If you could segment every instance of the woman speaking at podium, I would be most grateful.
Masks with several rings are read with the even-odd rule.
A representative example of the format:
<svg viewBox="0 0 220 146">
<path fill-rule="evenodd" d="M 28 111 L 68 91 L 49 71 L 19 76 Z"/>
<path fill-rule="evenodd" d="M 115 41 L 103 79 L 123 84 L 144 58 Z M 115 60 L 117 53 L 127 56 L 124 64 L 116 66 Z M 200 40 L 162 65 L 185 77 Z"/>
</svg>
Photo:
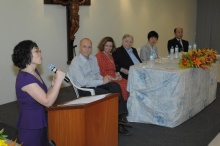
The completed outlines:
<svg viewBox="0 0 220 146">
<path fill-rule="evenodd" d="M 26 40 L 21 42 L 16 45 L 13 51 L 12 58 L 13 64 L 19 68 L 18 75 L 17 75 L 15 88 L 16 88 L 17 101 L 18 101 L 20 109 L 17 126 L 18 130 L 18 139 L 22 146 L 48 146 L 47 129 L 47 116 L 45 108 L 51 106 L 55 101 L 57 97 L 63 80 L 65 76 L 65 73 L 58 69 L 53 79 L 51 84 L 51 88 L 48 90 L 37 69 L 37 66 L 41 64 L 42 62 L 41 50 L 38 47 L 36 43 L 30 40 Z"/>
</svg>

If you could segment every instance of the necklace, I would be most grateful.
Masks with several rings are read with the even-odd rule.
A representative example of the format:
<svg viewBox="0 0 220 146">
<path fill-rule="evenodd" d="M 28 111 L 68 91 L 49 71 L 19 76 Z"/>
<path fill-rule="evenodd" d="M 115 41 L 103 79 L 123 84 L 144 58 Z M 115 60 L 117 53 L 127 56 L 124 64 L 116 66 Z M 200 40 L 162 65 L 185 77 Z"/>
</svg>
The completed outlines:
<svg viewBox="0 0 220 146">
<path fill-rule="evenodd" d="M 104 51 L 104 53 L 110 61 L 112 63 L 114 63 L 112 59 L 110 57 L 108 53 L 107 55 Z"/>
</svg>

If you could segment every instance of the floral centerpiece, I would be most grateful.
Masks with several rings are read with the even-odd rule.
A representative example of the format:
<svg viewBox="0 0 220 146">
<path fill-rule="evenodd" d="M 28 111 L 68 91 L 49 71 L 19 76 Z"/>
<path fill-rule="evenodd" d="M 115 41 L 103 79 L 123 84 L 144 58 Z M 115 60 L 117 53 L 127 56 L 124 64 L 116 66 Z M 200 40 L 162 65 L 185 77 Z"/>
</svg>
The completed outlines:
<svg viewBox="0 0 220 146">
<path fill-rule="evenodd" d="M 180 59 L 179 63 L 179 67 L 182 68 L 199 68 L 206 69 L 210 70 L 210 67 L 214 65 L 214 64 L 217 60 L 217 55 L 216 57 L 217 51 L 212 49 L 206 48 L 202 48 L 204 49 L 201 49 L 190 51 L 185 54 L 182 55 L 182 59 Z"/>
<path fill-rule="evenodd" d="M 0 132 L 0 146 L 15 146 L 16 144 L 16 140 L 12 142 L 13 141 L 7 141 L 6 139 L 7 137 L 8 136 L 4 134 L 4 130 L 3 128 Z M 21 146 L 20 144 L 19 146 Z"/>
</svg>

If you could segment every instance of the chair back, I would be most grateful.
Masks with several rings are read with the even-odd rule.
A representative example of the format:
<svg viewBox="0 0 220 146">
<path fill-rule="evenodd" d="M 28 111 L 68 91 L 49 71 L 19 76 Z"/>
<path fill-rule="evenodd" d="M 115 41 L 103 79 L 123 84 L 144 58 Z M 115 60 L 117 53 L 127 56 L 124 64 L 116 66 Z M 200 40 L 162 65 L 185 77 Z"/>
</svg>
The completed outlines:
<svg viewBox="0 0 220 146">
<path fill-rule="evenodd" d="M 78 89 L 84 91 L 89 91 L 91 94 L 91 96 L 95 95 L 95 91 L 92 89 L 83 88 L 79 87 L 76 85 L 74 83 L 72 79 L 69 74 L 69 72 L 67 72 L 67 76 L 70 80 L 71 84 L 72 84 L 76 94 L 77 98 L 79 98 L 79 96 Z"/>
</svg>

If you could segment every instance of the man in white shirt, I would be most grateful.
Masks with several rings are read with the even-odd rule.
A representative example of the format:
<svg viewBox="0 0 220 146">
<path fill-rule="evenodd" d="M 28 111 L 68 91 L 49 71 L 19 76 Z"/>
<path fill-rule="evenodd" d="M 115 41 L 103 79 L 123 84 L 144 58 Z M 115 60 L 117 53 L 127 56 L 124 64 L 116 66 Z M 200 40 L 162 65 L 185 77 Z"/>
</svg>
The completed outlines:
<svg viewBox="0 0 220 146">
<path fill-rule="evenodd" d="M 73 59 L 69 67 L 69 74 L 71 78 L 76 85 L 80 87 L 91 88 L 95 90 L 95 95 L 110 93 L 119 93 L 119 124 L 119 132 L 125 135 L 130 135 L 131 133 L 123 126 L 131 126 L 131 124 L 127 121 L 126 117 L 128 113 L 126 103 L 122 95 L 120 86 L 115 82 L 111 82 L 111 77 L 109 76 L 104 76 L 104 77 L 100 75 L 99 67 L 95 56 L 91 54 L 92 50 L 92 43 L 90 39 L 86 38 L 85 38 L 80 41 L 80 54 Z M 82 96 L 90 96 L 90 92 L 78 90 L 81 97 Z"/>
</svg>

